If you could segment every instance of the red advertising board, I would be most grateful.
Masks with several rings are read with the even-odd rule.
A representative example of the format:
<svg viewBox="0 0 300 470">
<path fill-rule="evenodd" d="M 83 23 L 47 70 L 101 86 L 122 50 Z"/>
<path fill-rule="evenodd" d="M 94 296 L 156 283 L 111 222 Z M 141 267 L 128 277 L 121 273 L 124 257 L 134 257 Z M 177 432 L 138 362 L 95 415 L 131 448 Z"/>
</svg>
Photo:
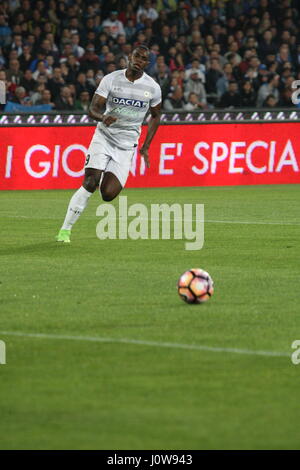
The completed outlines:
<svg viewBox="0 0 300 470">
<path fill-rule="evenodd" d="M 201 186 L 300 183 L 300 141 L 299 137 L 300 123 L 283 123 L 219 124 L 161 125 L 155 137 L 150 150 L 151 168 L 147 169 L 137 151 L 134 157 L 131 170 L 126 186 L 133 187 Z M 91 126 L 57 127 L 0 127 L 0 189 L 61 189 L 76 188 L 81 185 L 86 152 L 95 128 Z M 147 128 L 143 127 L 141 141 L 143 141 Z"/>
</svg>

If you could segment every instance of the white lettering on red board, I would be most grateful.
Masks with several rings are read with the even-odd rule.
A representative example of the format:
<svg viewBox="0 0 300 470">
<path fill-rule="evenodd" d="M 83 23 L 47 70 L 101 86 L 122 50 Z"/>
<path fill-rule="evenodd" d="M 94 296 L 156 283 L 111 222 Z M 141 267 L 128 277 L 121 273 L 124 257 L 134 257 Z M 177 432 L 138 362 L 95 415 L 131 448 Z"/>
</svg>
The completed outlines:
<svg viewBox="0 0 300 470">
<path fill-rule="evenodd" d="M 299 172 L 299 166 L 291 140 L 287 139 L 283 148 L 274 140 L 270 141 L 258 140 L 248 143 L 244 141 L 233 141 L 229 144 L 221 141 L 210 143 L 203 141 L 197 142 L 193 148 L 193 154 L 195 158 L 195 162 L 190 168 L 195 175 L 212 174 L 216 174 L 220 171 L 224 172 L 224 164 L 229 174 L 241 174 L 248 171 L 254 174 L 274 173 L 280 173 L 284 167 L 288 167 L 295 172 Z M 77 178 L 84 175 L 84 159 L 82 159 L 82 168 L 76 171 L 70 168 L 69 160 L 74 151 L 82 152 L 84 158 L 88 148 L 77 143 L 70 145 L 65 148 L 61 145 L 46 146 L 42 144 L 36 144 L 29 147 L 26 151 L 24 157 L 24 164 L 26 172 L 33 178 L 40 179 L 50 174 L 55 178 L 59 177 L 62 172 L 71 177 Z M 161 143 L 158 166 L 159 175 L 172 176 L 175 172 L 175 159 L 184 157 L 184 143 Z M 16 157 L 21 158 L 14 151 L 14 146 L 8 144 L 6 151 L 4 175 L 7 179 L 13 177 L 13 164 Z M 131 167 L 131 173 L 137 177 L 137 173 L 144 175 L 146 171 L 144 160 L 141 159 L 139 171 L 136 166 L 137 154 L 136 148 Z M 182 159 L 181 168 L 185 165 L 186 160 Z"/>
<path fill-rule="evenodd" d="M 62 151 L 61 150 L 61 145 L 55 145 L 52 157 L 50 148 L 41 144 L 37 144 L 28 148 L 25 154 L 24 161 L 24 165 L 27 173 L 34 178 L 42 178 L 49 174 L 52 166 L 52 177 L 58 177 L 59 171 L 59 165 L 60 161 L 64 172 L 71 177 L 81 177 L 84 173 L 84 167 L 77 171 L 72 170 L 69 165 L 68 159 L 73 151 L 81 151 L 85 156 L 87 152 L 87 148 L 80 144 L 71 144 Z M 9 145 L 7 148 L 5 172 L 5 178 L 11 178 L 13 161 L 14 156 L 13 147 Z M 32 168 L 31 160 L 33 156 L 36 156 L 36 151 L 45 154 L 37 164 L 38 170 Z"/>
<path fill-rule="evenodd" d="M 198 142 L 194 148 L 194 154 L 201 166 L 197 165 L 193 165 L 191 169 L 195 174 L 202 175 L 209 171 L 213 174 L 217 173 L 219 163 L 228 160 L 228 172 L 231 174 L 244 172 L 241 160 L 245 161 L 245 167 L 253 173 L 258 174 L 275 172 L 279 173 L 284 166 L 291 166 L 294 172 L 299 172 L 299 166 L 296 157 L 295 152 L 290 139 L 286 143 L 282 152 L 276 155 L 276 141 L 267 142 L 258 140 L 251 143 L 247 146 L 246 142 L 231 142 L 230 146 L 223 142 L 215 142 L 211 145 L 206 142 Z M 263 152 L 264 162 L 264 166 L 257 166 L 252 162 L 255 155 L 255 150 L 259 148 Z M 278 165 L 275 165 L 275 156 L 277 156 Z"/>
</svg>

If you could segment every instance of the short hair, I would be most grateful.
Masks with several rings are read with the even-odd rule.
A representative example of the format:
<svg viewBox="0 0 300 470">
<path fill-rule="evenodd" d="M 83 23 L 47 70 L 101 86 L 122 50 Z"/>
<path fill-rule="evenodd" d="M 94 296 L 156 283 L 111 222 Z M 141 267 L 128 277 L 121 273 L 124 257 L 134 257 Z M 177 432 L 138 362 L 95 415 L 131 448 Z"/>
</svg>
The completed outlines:
<svg viewBox="0 0 300 470">
<path fill-rule="evenodd" d="M 229 53 L 227 56 L 228 61 L 229 61 L 235 58 L 236 56 L 236 54 L 234 53 Z"/>
<path fill-rule="evenodd" d="M 150 50 L 149 49 L 146 45 L 142 44 L 139 45 L 137 45 L 136 48 L 135 46 L 133 51 L 138 49 L 142 49 L 146 51 L 148 54 L 148 55 L 150 54 Z"/>
<path fill-rule="evenodd" d="M 270 94 L 266 97 L 265 102 L 272 98 L 273 99 L 277 100 L 275 99 L 277 98 L 273 95 L 275 94 Z"/>
</svg>

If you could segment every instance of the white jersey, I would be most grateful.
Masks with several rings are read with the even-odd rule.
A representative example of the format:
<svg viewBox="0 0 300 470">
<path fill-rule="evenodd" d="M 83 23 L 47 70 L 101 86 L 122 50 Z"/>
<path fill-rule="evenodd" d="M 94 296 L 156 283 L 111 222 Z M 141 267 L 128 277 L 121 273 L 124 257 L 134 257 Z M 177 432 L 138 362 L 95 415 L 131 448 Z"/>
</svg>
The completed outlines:
<svg viewBox="0 0 300 470">
<path fill-rule="evenodd" d="M 141 132 L 141 126 L 145 116 L 150 107 L 157 106 L 161 101 L 161 88 L 150 76 L 145 73 L 138 79 L 132 82 L 126 78 L 125 69 L 116 71 L 104 76 L 95 92 L 101 96 L 107 99 L 106 106 L 105 115 L 109 114 L 117 118 L 116 122 L 107 127 L 101 121 L 97 125 L 98 129 L 114 144 L 119 147 L 125 149 L 131 149 L 136 146 Z"/>
</svg>

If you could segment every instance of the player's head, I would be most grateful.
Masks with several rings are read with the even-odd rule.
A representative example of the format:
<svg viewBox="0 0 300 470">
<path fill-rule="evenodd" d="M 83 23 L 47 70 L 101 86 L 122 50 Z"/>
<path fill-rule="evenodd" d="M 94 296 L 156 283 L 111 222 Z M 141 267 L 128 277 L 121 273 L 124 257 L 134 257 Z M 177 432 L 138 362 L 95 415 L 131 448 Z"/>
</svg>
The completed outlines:
<svg viewBox="0 0 300 470">
<path fill-rule="evenodd" d="M 135 47 L 131 54 L 129 56 L 129 68 L 134 72 L 143 72 L 145 68 L 149 63 L 149 56 L 150 52 L 147 46 L 142 45 L 138 45 L 140 46 Z"/>
</svg>

